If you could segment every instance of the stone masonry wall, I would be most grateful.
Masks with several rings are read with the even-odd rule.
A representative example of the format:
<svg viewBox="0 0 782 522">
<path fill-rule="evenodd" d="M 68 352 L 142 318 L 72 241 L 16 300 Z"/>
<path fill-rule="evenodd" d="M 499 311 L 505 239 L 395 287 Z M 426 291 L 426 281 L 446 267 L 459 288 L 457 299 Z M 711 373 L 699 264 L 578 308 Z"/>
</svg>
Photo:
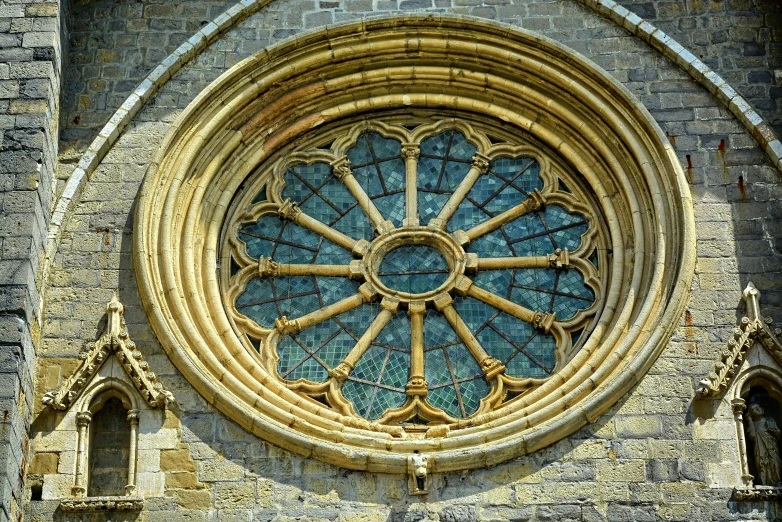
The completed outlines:
<svg viewBox="0 0 782 522">
<path fill-rule="evenodd" d="M 46 369 L 73 363 L 84 342 L 94 337 L 105 305 L 118 287 L 131 337 L 178 401 L 179 449 L 162 451 L 158 468 L 164 477 L 165 497 L 148 498 L 141 521 L 271 520 L 384 521 L 619 520 L 623 521 L 773 519 L 778 516 L 762 504 L 737 504 L 729 500 L 737 470 L 737 447 L 733 433 L 715 428 L 713 409 L 694 400 L 694 386 L 710 369 L 714 358 L 732 335 L 742 290 L 749 279 L 762 291 L 764 313 L 782 320 L 780 221 L 782 210 L 779 174 L 741 124 L 703 88 L 659 54 L 587 8 L 568 0 L 294 0 L 273 2 L 217 40 L 200 56 L 176 74 L 136 117 L 90 180 L 65 230 L 48 281 L 38 376 L 50 375 Z M 691 302 L 668 349 L 634 390 L 591 426 L 537 453 L 486 470 L 436 475 L 428 497 L 409 497 L 405 477 L 353 472 L 294 456 L 245 432 L 202 399 L 172 365 L 149 329 L 138 297 L 132 264 L 133 203 L 148 164 L 176 116 L 214 77 L 248 55 L 300 31 L 373 14 L 426 9 L 498 20 L 542 33 L 587 56 L 625 85 L 649 110 L 672 140 L 685 169 L 690 162 L 699 254 Z M 40 395 L 57 384 L 40 378 L 36 389 L 33 449 L 54 430 L 40 406 Z M 36 520 L 64 519 L 54 499 L 30 502 L 28 514 Z M 102 81 L 105 69 L 129 79 L 132 65 L 120 63 L 112 68 L 82 68 L 80 82 Z M 95 104 L 78 113 L 94 126 L 104 118 Z M 102 25 L 91 38 L 108 39 L 111 23 Z M 210 9 L 211 2 L 192 2 L 193 9 Z M 79 9 L 101 8 L 107 5 L 97 1 Z M 136 20 L 143 20 L 143 10 L 134 9 Z M 725 156 L 717 153 L 724 142 Z"/>
<path fill-rule="evenodd" d="M 0 0 L 0 416 L 0 520 L 17 520 L 21 515 L 23 483 L 28 454 L 29 413 L 31 409 L 35 342 L 39 336 L 39 297 L 36 284 L 39 263 L 45 242 L 53 192 L 53 174 L 57 153 L 59 94 L 59 79 L 61 74 L 60 5 L 58 1 Z"/>
</svg>

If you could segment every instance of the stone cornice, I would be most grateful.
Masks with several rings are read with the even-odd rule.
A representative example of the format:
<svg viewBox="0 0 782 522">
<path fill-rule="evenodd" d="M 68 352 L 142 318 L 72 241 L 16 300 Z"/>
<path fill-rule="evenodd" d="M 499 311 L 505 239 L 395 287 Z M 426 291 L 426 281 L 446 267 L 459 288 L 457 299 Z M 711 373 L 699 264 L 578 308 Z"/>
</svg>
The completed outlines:
<svg viewBox="0 0 782 522">
<path fill-rule="evenodd" d="M 89 512 L 112 511 L 141 511 L 144 506 L 144 498 L 136 497 L 106 496 L 108 497 L 75 498 L 65 499 L 60 502 L 60 509 L 64 512 Z"/>
<path fill-rule="evenodd" d="M 700 381 L 696 392 L 699 396 L 704 398 L 717 396 L 726 390 L 739 370 L 749 349 L 756 343 L 761 344 L 781 367 L 782 365 L 782 346 L 776 336 L 779 332 L 774 330 L 771 318 L 762 318 L 760 312 L 760 293 L 750 281 L 742 295 L 745 305 L 745 314 L 734 329 L 733 338 L 728 343 L 726 347 L 719 355 L 719 359 L 715 363 L 713 369 L 706 378 Z"/>
<path fill-rule="evenodd" d="M 66 410 L 71 406 L 110 357 L 114 354 L 126 372 L 128 377 L 145 401 L 152 407 L 164 407 L 174 402 L 174 396 L 162 386 L 156 374 L 152 371 L 133 341 L 129 338 L 124 319 L 124 308 L 115 295 L 107 307 L 107 323 L 105 331 L 95 342 L 87 344 L 86 350 L 80 354 L 81 363 L 73 373 L 57 391 L 45 393 L 42 403 L 56 410 Z"/>
</svg>

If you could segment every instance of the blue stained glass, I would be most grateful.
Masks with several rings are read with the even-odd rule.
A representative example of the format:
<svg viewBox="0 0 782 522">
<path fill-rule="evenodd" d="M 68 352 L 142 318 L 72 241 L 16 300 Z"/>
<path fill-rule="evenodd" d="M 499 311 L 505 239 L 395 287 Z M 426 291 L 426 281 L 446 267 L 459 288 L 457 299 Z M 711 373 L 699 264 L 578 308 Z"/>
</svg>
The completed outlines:
<svg viewBox="0 0 782 522">
<path fill-rule="evenodd" d="M 467 416 L 474 414 L 480 406 L 480 400 L 489 394 L 490 388 L 487 382 L 482 377 L 468 381 L 460 382 L 458 385 L 464 409 Z"/>
<path fill-rule="evenodd" d="M 370 197 L 378 196 L 384 194 L 383 186 L 377 173 L 377 169 L 374 164 L 361 167 L 353 167 L 352 170 L 356 179 L 360 185 Z"/>
<path fill-rule="evenodd" d="M 430 388 L 427 400 L 433 406 L 441 409 L 453 417 L 460 418 L 462 414 L 456 394 L 456 392 L 453 385 L 432 389 Z"/>
<path fill-rule="evenodd" d="M 518 345 L 522 345 L 537 332 L 530 324 L 506 313 L 501 313 L 491 322 L 495 327 L 506 335 L 513 342 Z"/>
<path fill-rule="evenodd" d="M 394 159 L 382 162 L 379 165 L 382 174 L 386 189 L 386 191 L 391 192 L 404 189 L 405 185 L 406 170 L 404 161 L 400 158 Z"/>
<path fill-rule="evenodd" d="M 347 355 L 357 342 L 348 333 L 343 331 L 329 341 L 316 352 L 318 357 L 324 364 L 330 368 L 336 367 Z"/>
<path fill-rule="evenodd" d="M 498 158 L 493 161 L 490 170 L 511 183 L 516 187 L 528 193 L 536 189 L 543 190 L 543 181 L 539 176 L 540 166 L 534 159 L 525 157 L 519 158 Z"/>
<path fill-rule="evenodd" d="M 347 265 L 352 261 L 353 257 L 351 253 L 345 249 L 322 237 L 321 243 L 314 261 L 316 264 Z"/>
<path fill-rule="evenodd" d="M 418 204 L 419 218 L 422 224 L 425 224 L 437 216 L 442 208 L 449 199 L 450 195 L 419 190 L 418 193 Z"/>
<path fill-rule="evenodd" d="M 460 131 L 451 131 L 453 134 L 453 138 L 450 147 L 448 157 L 465 160 L 469 160 L 477 153 L 477 147 L 467 141 L 466 137 Z"/>
<path fill-rule="evenodd" d="M 322 186 L 318 193 L 322 198 L 330 203 L 340 213 L 344 213 L 357 203 L 356 199 L 342 182 L 335 178 L 331 178 L 326 184 Z"/>
<path fill-rule="evenodd" d="M 377 388 L 376 396 L 372 404 L 370 412 L 367 416 L 370 420 L 374 420 L 382 416 L 383 413 L 388 409 L 401 407 L 406 400 L 406 394 L 404 393 L 396 392 L 382 388 Z"/>
<path fill-rule="evenodd" d="M 514 243 L 513 244 L 514 251 L 520 256 L 540 256 L 547 255 L 554 252 L 555 248 L 549 236 L 547 235 L 542 235 Z"/>
<path fill-rule="evenodd" d="M 453 306 L 472 332 L 476 332 L 491 318 L 498 312 L 495 308 L 483 302 L 471 297 L 457 297 Z"/>
<path fill-rule="evenodd" d="M 506 365 L 506 372 L 509 374 L 519 378 L 544 378 L 548 376 L 550 372 L 536 363 L 525 354 L 521 352 L 517 352 L 515 356 Z"/>
<path fill-rule="evenodd" d="M 324 306 L 329 305 L 351 296 L 357 294 L 360 282 L 340 277 L 315 276 L 322 300 Z"/>
<path fill-rule="evenodd" d="M 537 213 L 522 216 L 504 225 L 503 228 L 511 241 L 526 238 L 533 235 L 541 234 L 545 234 L 546 230 Z"/>
<path fill-rule="evenodd" d="M 306 165 L 300 164 L 288 169 L 284 176 L 285 185 L 282 192 L 283 199 L 289 198 L 296 203 L 300 203 L 311 195 L 312 191 L 311 187 L 317 188 L 331 176 L 331 167 L 326 163 L 315 163 L 311 165 Z"/>
<path fill-rule="evenodd" d="M 354 339 L 358 340 L 369 327 L 373 320 L 376 318 L 380 311 L 379 303 L 374 302 L 367 303 L 340 314 L 336 318 L 338 321 Z"/>
<path fill-rule="evenodd" d="M 425 351 L 425 379 L 431 387 L 443 384 L 452 383 L 453 378 L 446 359 L 445 350 L 441 348 Z"/>
<path fill-rule="evenodd" d="M 385 348 L 377 346 L 370 346 L 359 361 L 350 376 L 351 378 L 374 383 L 378 382 L 382 370 L 389 350 Z"/>
<path fill-rule="evenodd" d="M 511 301 L 512 301 L 534 311 L 539 311 L 548 313 L 551 312 L 551 294 L 537 291 L 535 290 L 516 287 L 512 289 L 511 296 Z"/>
<path fill-rule="evenodd" d="M 397 313 L 391 319 L 378 336 L 376 337 L 375 342 L 376 343 L 391 347 L 398 350 L 409 352 L 411 341 L 411 329 L 409 317 L 404 313 Z"/>
<path fill-rule="evenodd" d="M 323 366 L 315 359 L 311 356 L 303 361 L 289 372 L 285 378 L 288 380 L 293 381 L 300 379 L 304 379 L 315 382 L 324 382 L 328 377 L 327 369 Z"/>
<path fill-rule="evenodd" d="M 585 285 L 583 275 L 576 270 L 564 270 L 559 272 L 559 277 L 557 287 L 557 291 L 579 297 L 590 302 L 594 300 L 594 294 L 592 290 Z"/>
<path fill-rule="evenodd" d="M 288 336 L 284 336 L 280 341 L 277 347 L 277 352 L 279 356 L 278 373 L 282 376 L 287 375 L 293 367 L 309 355 L 294 339 Z"/>
<path fill-rule="evenodd" d="M 491 173 L 486 174 L 478 178 L 468 194 L 468 197 L 474 201 L 479 205 L 485 205 L 496 192 L 502 189 L 506 182 L 499 177 Z"/>
<path fill-rule="evenodd" d="M 450 219 L 447 226 L 447 231 L 452 232 L 458 230 L 468 230 L 485 221 L 490 217 L 486 212 L 477 207 L 469 200 L 465 199 L 461 203 Z"/>
<path fill-rule="evenodd" d="M 579 223 L 584 221 L 584 218 L 580 214 L 570 213 L 562 207 L 557 205 L 547 205 L 544 213 L 547 224 L 550 229 L 558 228 Z"/>
<path fill-rule="evenodd" d="M 375 389 L 373 386 L 350 380 L 343 383 L 341 391 L 345 398 L 353 403 L 357 413 L 365 418 Z"/>
<path fill-rule="evenodd" d="M 315 219 L 324 223 L 329 224 L 340 217 L 340 213 L 334 208 L 326 203 L 323 199 L 318 196 L 313 196 L 303 203 L 300 207 L 303 212 Z"/>
<path fill-rule="evenodd" d="M 444 157 L 448 150 L 451 139 L 451 135 L 452 131 L 448 131 L 427 138 L 421 141 L 420 150 L 421 154 Z"/>
<path fill-rule="evenodd" d="M 539 334 L 532 339 L 523 349 L 523 353 L 527 355 L 533 363 L 543 368 L 544 375 L 550 373 L 556 364 L 556 358 L 555 354 L 556 348 L 556 343 L 552 335 L 547 335 Z M 514 362 L 513 360 L 508 364 L 513 368 Z"/>
<path fill-rule="evenodd" d="M 501 230 L 496 230 L 478 238 L 469 245 L 468 251 L 476 253 L 481 257 L 513 257 L 513 253 L 510 248 Z"/>
<path fill-rule="evenodd" d="M 369 135 L 371 142 L 372 150 L 376 159 L 380 160 L 393 157 L 399 157 L 401 153 L 401 143 L 395 139 L 385 138 L 375 132 Z"/>
<path fill-rule="evenodd" d="M 333 228 L 354 239 L 365 239 L 369 241 L 374 237 L 374 230 L 363 210 L 357 205 L 352 209 L 335 223 L 334 222 Z"/>
<path fill-rule="evenodd" d="M 484 270 L 478 272 L 473 278 L 473 282 L 479 287 L 484 289 L 492 293 L 506 298 L 510 298 L 510 287 L 513 280 L 513 270 Z"/>
<path fill-rule="evenodd" d="M 406 213 L 405 202 L 405 197 L 404 193 L 398 193 L 376 198 L 373 201 L 378 210 L 384 218 L 389 220 L 397 227 L 401 226 Z"/>
<path fill-rule="evenodd" d="M 469 163 L 454 162 L 450 161 L 446 163 L 443 177 L 438 188 L 440 190 L 451 192 L 455 191 L 467 174 L 471 167 Z"/>
<path fill-rule="evenodd" d="M 389 354 L 388 361 L 380 382 L 385 385 L 402 390 L 404 390 L 409 378 L 410 356 L 408 353 L 391 350 Z"/>
<path fill-rule="evenodd" d="M 449 358 L 453 369 L 454 376 L 460 380 L 478 376 L 482 376 L 482 372 L 479 367 L 478 364 L 467 349 L 465 345 L 460 343 L 460 344 L 448 347 L 447 349 Z"/>
<path fill-rule="evenodd" d="M 423 293 L 434 290 L 443 284 L 448 278 L 450 270 L 444 256 L 436 249 L 426 245 L 405 245 L 392 250 L 382 259 L 378 273 L 380 280 L 389 288 L 397 291 L 415 294 Z"/>
<path fill-rule="evenodd" d="M 580 246 L 582 234 L 586 232 L 588 228 L 588 224 L 582 224 L 552 233 L 553 238 L 556 243 L 558 248 L 567 249 L 571 251 L 575 250 Z"/>
<path fill-rule="evenodd" d="M 554 290 L 557 279 L 557 275 L 556 271 L 547 269 L 516 269 L 515 272 L 514 283 L 517 285 L 550 290 Z"/>
<path fill-rule="evenodd" d="M 420 157 L 418 165 L 418 189 L 435 189 L 443 169 L 444 159 L 438 158 Z"/>
<path fill-rule="evenodd" d="M 427 310 L 424 320 L 424 344 L 425 348 L 440 346 L 457 342 L 460 340 L 444 316 L 433 310 Z"/>
<path fill-rule="evenodd" d="M 356 145 L 347 151 L 346 155 L 353 168 L 371 163 L 373 159 L 366 136 L 366 134 L 362 134 L 357 140 Z"/>
<path fill-rule="evenodd" d="M 516 349 L 508 341 L 492 328 L 486 328 L 479 332 L 476 336 L 479 342 L 489 355 L 504 363 L 510 359 L 512 355 L 516 353 Z"/>
<path fill-rule="evenodd" d="M 260 256 L 263 256 L 267 258 L 271 257 L 275 244 L 275 243 L 270 240 L 263 239 L 240 233 L 239 237 L 246 245 L 247 254 L 256 259 Z"/>
<path fill-rule="evenodd" d="M 499 214 L 522 203 L 528 197 L 524 194 L 513 187 L 506 187 L 496 195 L 485 205 L 485 209 L 490 213 L 494 215 Z"/>
</svg>

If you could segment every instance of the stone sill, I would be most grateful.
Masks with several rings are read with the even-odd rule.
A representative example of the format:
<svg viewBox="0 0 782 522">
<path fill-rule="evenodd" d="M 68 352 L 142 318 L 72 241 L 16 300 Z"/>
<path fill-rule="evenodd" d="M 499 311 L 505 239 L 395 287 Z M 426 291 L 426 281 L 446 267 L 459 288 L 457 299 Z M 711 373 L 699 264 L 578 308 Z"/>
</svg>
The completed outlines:
<svg viewBox="0 0 782 522">
<path fill-rule="evenodd" d="M 782 487 L 762 486 L 755 486 L 753 487 L 737 487 L 733 489 L 733 500 L 738 501 L 773 501 L 782 499 Z"/>
<path fill-rule="evenodd" d="M 85 512 L 108 511 L 139 511 L 143 509 L 144 503 L 144 499 L 140 497 L 120 496 L 106 496 L 102 497 L 87 497 L 63 499 L 60 503 L 60 510 L 64 512 Z"/>
</svg>

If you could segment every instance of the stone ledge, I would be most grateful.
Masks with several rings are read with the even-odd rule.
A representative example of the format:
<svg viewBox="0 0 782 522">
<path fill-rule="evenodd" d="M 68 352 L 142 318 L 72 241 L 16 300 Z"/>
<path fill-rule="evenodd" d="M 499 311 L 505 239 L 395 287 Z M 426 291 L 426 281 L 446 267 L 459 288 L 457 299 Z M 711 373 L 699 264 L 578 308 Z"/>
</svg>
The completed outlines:
<svg viewBox="0 0 782 522">
<path fill-rule="evenodd" d="M 64 499 L 60 502 L 60 509 L 64 512 L 88 512 L 111 511 L 139 511 L 143 509 L 144 505 L 144 499 L 140 497 L 109 496 L 103 497 L 91 497 Z"/>
<path fill-rule="evenodd" d="M 782 499 L 782 487 L 762 486 L 755 486 L 753 487 L 737 487 L 733 489 L 732 499 L 736 501 L 773 501 Z"/>
</svg>

